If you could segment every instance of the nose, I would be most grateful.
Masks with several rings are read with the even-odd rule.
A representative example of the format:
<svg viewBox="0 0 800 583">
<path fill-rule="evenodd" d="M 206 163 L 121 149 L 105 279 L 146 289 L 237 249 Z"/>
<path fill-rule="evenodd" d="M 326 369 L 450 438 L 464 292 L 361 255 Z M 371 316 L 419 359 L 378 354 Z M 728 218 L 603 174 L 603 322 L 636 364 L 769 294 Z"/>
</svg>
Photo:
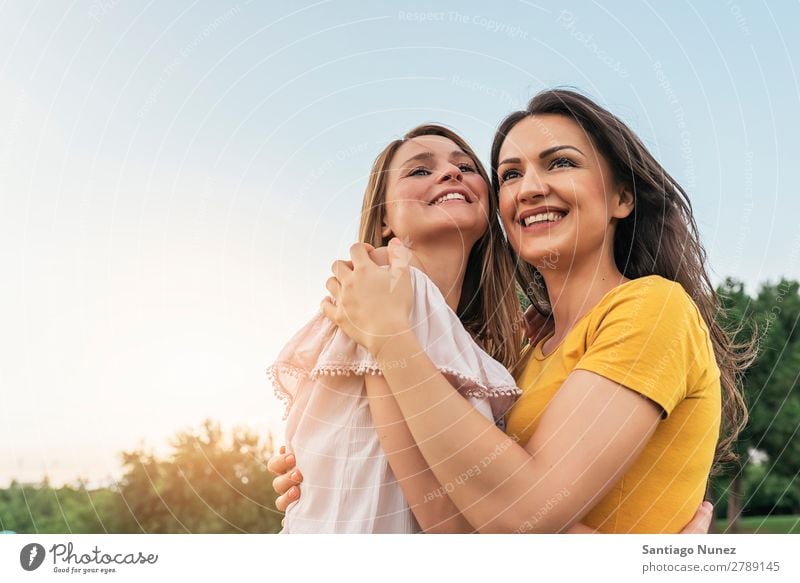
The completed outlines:
<svg viewBox="0 0 800 583">
<path fill-rule="evenodd" d="M 549 185 L 545 179 L 536 172 L 530 171 L 525 173 L 521 181 L 519 190 L 516 197 L 518 202 L 524 202 L 528 203 L 534 200 L 538 197 L 545 197 L 550 191 Z"/>
<path fill-rule="evenodd" d="M 463 176 L 462 172 L 458 166 L 452 164 L 448 164 L 443 171 L 440 178 L 440 182 L 447 182 L 453 180 L 459 182 L 463 182 Z"/>
</svg>

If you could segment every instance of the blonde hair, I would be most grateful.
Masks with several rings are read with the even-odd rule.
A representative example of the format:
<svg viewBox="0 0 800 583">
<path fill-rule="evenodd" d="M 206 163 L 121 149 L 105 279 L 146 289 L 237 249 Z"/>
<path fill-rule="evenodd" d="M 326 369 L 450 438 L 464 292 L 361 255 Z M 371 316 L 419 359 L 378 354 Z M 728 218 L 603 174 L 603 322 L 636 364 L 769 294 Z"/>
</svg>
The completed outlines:
<svg viewBox="0 0 800 583">
<path fill-rule="evenodd" d="M 450 129 L 435 124 L 427 124 L 413 128 L 400 139 L 392 141 L 378 155 L 372 167 L 362 206 L 359 239 L 376 247 L 387 245 L 389 239 L 382 236 L 389 166 L 398 149 L 409 140 L 421 136 L 440 136 L 451 140 L 473 160 L 477 171 L 486 183 L 489 191 L 489 224 L 486 232 L 476 243 L 470 252 L 457 313 L 463 325 L 490 355 L 511 370 L 518 361 L 522 339 L 520 306 L 516 291 L 513 265 L 499 219 L 497 196 L 485 169 L 467 143 Z"/>
</svg>

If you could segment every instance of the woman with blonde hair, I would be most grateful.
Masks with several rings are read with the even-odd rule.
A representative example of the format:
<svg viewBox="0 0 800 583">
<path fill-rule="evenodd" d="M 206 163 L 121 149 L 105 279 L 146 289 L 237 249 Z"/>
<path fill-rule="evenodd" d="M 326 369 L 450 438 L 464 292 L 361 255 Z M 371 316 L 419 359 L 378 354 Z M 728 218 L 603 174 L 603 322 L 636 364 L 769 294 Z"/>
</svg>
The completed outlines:
<svg viewBox="0 0 800 583">
<path fill-rule="evenodd" d="M 520 391 L 507 370 L 516 364 L 520 344 L 519 305 L 514 290 L 514 273 L 499 223 L 496 198 L 489 195 L 489 177 L 466 142 L 448 128 L 424 124 L 391 143 L 376 157 L 362 207 L 360 240 L 380 248 L 395 236 L 413 243 L 414 252 L 409 275 L 414 291 L 412 318 L 415 334 L 451 386 L 491 423 L 500 422 Z M 367 533 L 463 530 L 467 526 L 445 495 L 426 500 L 424 495 L 440 487 L 415 445 L 388 391 L 377 375 L 390 366 L 405 367 L 405 362 L 379 362 L 320 314 L 290 340 L 268 372 L 278 395 L 288 402 L 286 442 L 304 469 L 307 484 L 302 502 L 287 511 L 284 533 L 317 532 Z M 372 253 L 378 260 L 385 249 Z"/>
</svg>

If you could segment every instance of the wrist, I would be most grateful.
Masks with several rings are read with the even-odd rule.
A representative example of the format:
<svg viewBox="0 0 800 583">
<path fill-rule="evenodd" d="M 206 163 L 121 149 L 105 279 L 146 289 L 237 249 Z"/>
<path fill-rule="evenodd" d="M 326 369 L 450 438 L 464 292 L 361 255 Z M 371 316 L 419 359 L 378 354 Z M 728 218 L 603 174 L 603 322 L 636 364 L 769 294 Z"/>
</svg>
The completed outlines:
<svg viewBox="0 0 800 583">
<path fill-rule="evenodd" d="M 393 333 L 383 336 L 377 340 L 369 350 L 382 370 L 388 365 L 396 364 L 400 362 L 404 362 L 413 351 L 413 345 L 416 341 L 416 337 L 410 329 L 406 328 Z"/>
</svg>

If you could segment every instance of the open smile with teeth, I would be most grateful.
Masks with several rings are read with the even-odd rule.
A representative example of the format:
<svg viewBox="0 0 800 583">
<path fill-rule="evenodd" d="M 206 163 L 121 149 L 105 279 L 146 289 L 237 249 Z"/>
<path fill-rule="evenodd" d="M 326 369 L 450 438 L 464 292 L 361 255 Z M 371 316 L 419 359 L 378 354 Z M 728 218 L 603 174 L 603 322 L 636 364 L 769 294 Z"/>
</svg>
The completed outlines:
<svg viewBox="0 0 800 583">
<path fill-rule="evenodd" d="M 527 227 L 535 224 L 550 223 L 556 223 L 563 219 L 566 215 L 566 213 L 559 211 L 552 211 L 554 212 L 543 213 L 527 216 L 520 221 L 523 226 Z"/>
<path fill-rule="evenodd" d="M 441 204 L 448 201 L 456 200 L 464 202 L 468 202 L 465 196 L 459 193 L 453 192 L 449 193 L 445 193 L 437 198 L 429 204 L 434 205 Z"/>
</svg>

